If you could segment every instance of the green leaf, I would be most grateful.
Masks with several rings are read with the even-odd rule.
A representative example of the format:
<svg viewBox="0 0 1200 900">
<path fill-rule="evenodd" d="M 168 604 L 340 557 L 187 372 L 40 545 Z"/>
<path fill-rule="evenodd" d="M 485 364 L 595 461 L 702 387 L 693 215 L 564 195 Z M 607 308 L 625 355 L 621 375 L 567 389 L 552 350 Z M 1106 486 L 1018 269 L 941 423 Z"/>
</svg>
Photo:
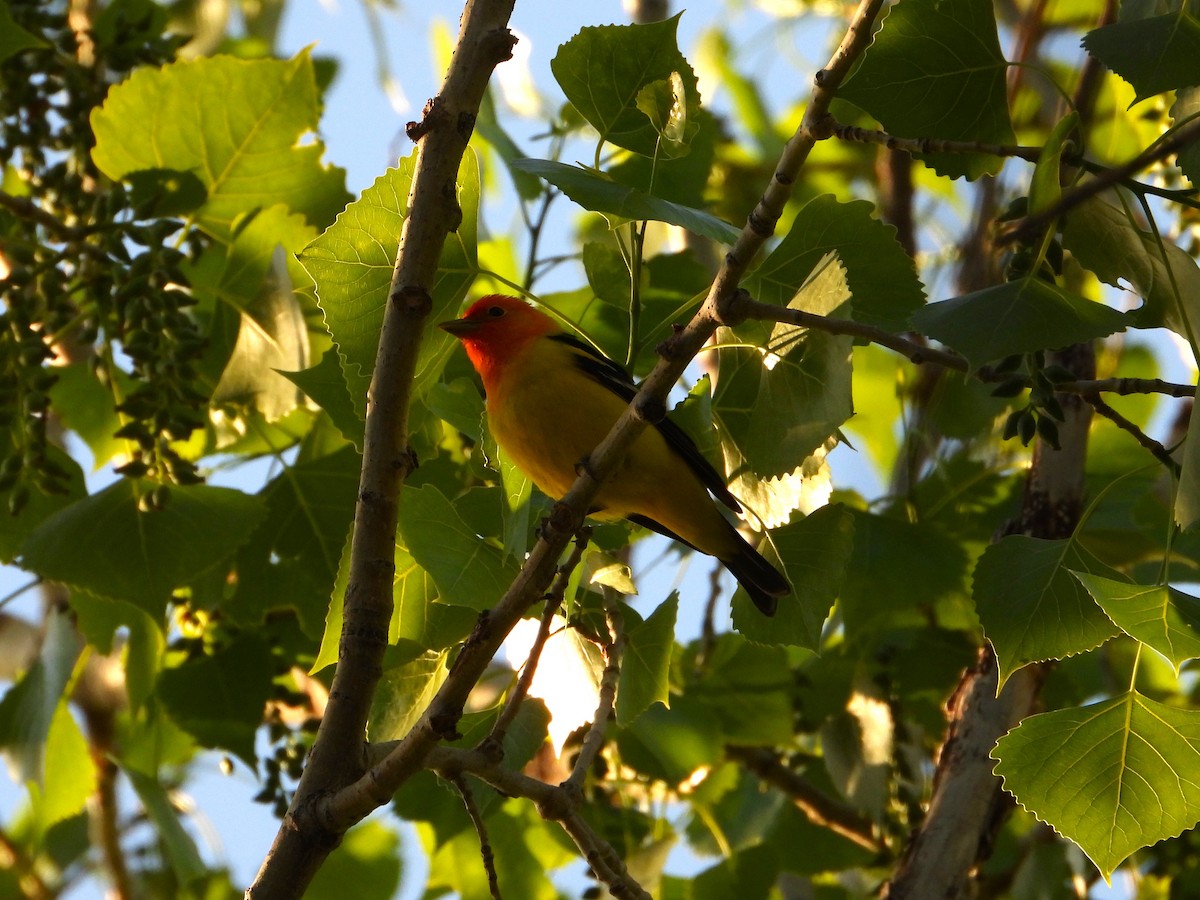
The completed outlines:
<svg viewBox="0 0 1200 900">
<path fill-rule="evenodd" d="M 385 823 L 376 819 L 360 823 L 345 834 L 338 846 L 323 863 L 303 895 L 310 900 L 346 900 L 347 885 L 353 885 L 354 900 L 391 900 L 399 886 L 401 873 L 401 845 L 399 833 Z"/>
<path fill-rule="evenodd" d="M 82 812 L 85 808 L 88 799 L 96 790 L 97 772 L 88 743 L 73 716 L 65 697 L 58 701 L 46 738 L 44 762 L 46 775 L 38 802 L 40 825 L 43 830 Z"/>
<path fill-rule="evenodd" d="M 0 64 L 16 54 L 24 50 L 49 46 L 47 42 L 41 37 L 30 32 L 19 25 L 14 20 L 7 0 L 0 0 Z"/>
<path fill-rule="evenodd" d="M 114 388 L 98 379 L 89 362 L 77 362 L 56 369 L 57 380 L 50 392 L 53 408 L 65 426 L 75 432 L 87 445 L 93 456 L 93 471 L 97 470 L 114 457 L 129 450 L 129 442 L 113 435 L 123 424 L 115 409 Z M 116 387 L 123 392 L 127 378 L 122 371 L 114 368 L 110 376 L 117 382 Z"/>
<path fill-rule="evenodd" d="M 843 204 L 827 193 L 810 201 L 797 213 L 795 221 L 780 243 L 745 280 L 744 286 L 761 301 L 780 306 L 786 305 L 831 251 L 835 252 L 845 271 L 847 285 L 853 300 L 854 320 L 895 331 L 905 330 L 911 314 L 925 303 L 925 294 L 912 260 L 896 240 L 896 228 L 873 217 L 873 205 L 860 199 Z"/>
<path fill-rule="evenodd" d="M 1178 11 L 1166 15 L 1116 22 L 1090 31 L 1083 39 L 1085 49 L 1132 85 L 1137 93 L 1136 102 L 1166 91 L 1200 84 L 1200 70 L 1196 63 L 1200 50 L 1200 21 L 1182 6 Z"/>
<path fill-rule="evenodd" d="M 308 365 L 309 343 L 304 312 L 288 278 L 283 259 L 297 253 L 317 235 L 300 215 L 291 214 L 280 204 L 255 214 L 228 244 L 214 244 L 189 274 L 201 301 L 198 309 L 212 316 L 204 364 L 207 376 L 216 382 L 211 399 L 214 406 L 229 404 L 257 409 L 269 421 L 277 421 L 297 406 L 300 397 L 297 386 L 278 372 L 302 369 Z"/>
<path fill-rule="evenodd" d="M 6 692 L 0 704 L 0 746 L 8 757 L 15 776 L 25 783 L 43 784 L 46 773 L 45 760 L 48 738 L 57 712 L 80 655 L 80 643 L 67 614 L 51 611 L 47 614 L 46 633 L 37 657 L 21 679 Z"/>
<path fill-rule="evenodd" d="M 718 638 L 707 654 L 705 667 L 695 679 L 688 683 L 682 699 L 702 703 L 708 714 L 719 723 L 723 739 L 727 743 L 758 745 L 786 744 L 792 739 L 790 690 L 792 685 L 787 651 L 784 647 L 755 644 L 739 634 L 727 633 Z M 672 699 L 672 708 L 679 701 Z"/>
<path fill-rule="evenodd" d="M 998 658 L 1001 686 L 1014 671 L 1030 662 L 1067 657 L 1098 646 L 1119 632 L 1071 572 L 1082 572 L 1110 577 L 1117 575 L 1073 540 L 1046 540 L 1020 535 L 1009 535 L 988 547 L 976 565 L 973 589 L 978 615 Z"/>
<path fill-rule="evenodd" d="M 374 742 L 402 739 L 421 717 L 448 674 L 447 651 L 425 653 L 413 660 L 384 672 L 372 700 L 368 731 L 368 739 Z"/>
<path fill-rule="evenodd" d="M 675 80 L 684 116 L 700 108 L 700 100 L 694 72 L 678 49 L 677 34 L 679 14 L 664 21 L 641 25 L 585 27 L 560 48 L 551 62 L 551 70 L 567 98 L 575 108 L 599 133 L 601 139 L 646 156 L 653 156 L 660 143 L 660 131 L 637 104 L 640 91 L 654 82 Z"/>
<path fill-rule="evenodd" d="M 1060 181 L 1062 177 L 1061 166 L 1064 145 L 1078 126 L 1080 117 L 1073 111 L 1057 122 L 1042 148 L 1031 179 L 1029 194 L 1029 212 L 1035 214 L 1050 208 L 1061 198 L 1062 190 Z"/>
<path fill-rule="evenodd" d="M 873 646 L 882 634 L 909 620 L 915 625 L 927 623 L 931 612 L 941 600 L 965 596 L 969 561 L 958 536 L 947 535 L 937 525 L 856 511 L 853 515 L 854 552 L 845 565 L 846 580 L 839 595 L 839 610 L 844 618 L 847 640 L 858 646 Z M 883 584 L 889 585 L 887 603 L 880 603 L 878 587 Z M 905 572 L 904 578 L 895 578 L 896 572 Z"/>
<path fill-rule="evenodd" d="M 822 507 L 800 520 L 770 532 L 759 548 L 760 552 L 772 545 L 793 587 L 793 595 L 781 599 L 775 616 L 768 619 L 755 610 L 742 591 L 734 598 L 733 621 L 738 631 L 751 641 L 767 644 L 782 644 L 812 648 L 819 647 L 822 626 L 843 584 L 854 545 L 854 518 L 844 506 L 836 504 Z"/>
<path fill-rule="evenodd" d="M 275 667 L 271 657 L 271 648 L 261 636 L 246 633 L 241 635 L 227 646 L 211 654 L 199 655 L 161 673 L 158 680 L 158 696 L 172 719 L 203 746 L 226 749 L 240 758 L 254 771 L 257 759 L 254 748 L 255 731 L 263 719 L 264 705 L 271 695 Z"/>
<path fill-rule="evenodd" d="M 693 882 L 691 900 L 724 900 L 731 897 L 737 897 L 741 900 L 767 900 L 777 876 L 780 862 L 773 849 L 759 845 L 745 849 L 697 874 Z"/>
<path fill-rule="evenodd" d="M 25 544 L 20 564 L 48 579 L 58 581 L 98 594 L 133 603 L 155 619 L 160 619 L 170 593 L 228 559 L 260 522 L 266 509 L 259 500 L 232 489 L 206 486 L 173 486 L 165 509 L 144 512 L 138 509 L 138 494 L 146 487 L 130 479 L 123 479 L 100 492 L 73 503 L 42 523 Z"/>
<path fill-rule="evenodd" d="M 624 653 L 622 657 L 616 700 L 617 725 L 625 727 L 655 702 L 669 706 L 669 678 L 671 659 L 675 644 L 674 632 L 678 609 L 678 593 L 674 591 L 666 601 L 659 605 L 648 618 L 628 630 Z"/>
<path fill-rule="evenodd" d="M 208 197 L 204 182 L 193 172 L 170 169 L 145 169 L 129 173 L 124 177 L 130 186 L 129 199 L 140 218 L 182 216 L 199 208 Z"/>
<path fill-rule="evenodd" d="M 723 742 L 720 725 L 706 704 L 686 696 L 672 699 L 670 708 L 654 703 L 627 728 L 618 732 L 617 743 L 623 762 L 642 773 L 670 784 L 677 784 L 687 779 L 696 769 L 716 764 L 721 758 Z"/>
<path fill-rule="evenodd" d="M 336 222 L 302 252 L 299 260 L 314 282 L 328 329 L 338 349 L 349 391 L 358 417 L 365 419 L 366 395 L 374 365 L 399 239 L 408 210 L 407 203 L 415 168 L 415 155 L 400 160 L 398 167 L 383 174 L 337 217 Z M 436 327 L 437 323 L 455 316 L 477 272 L 476 241 L 480 188 L 478 163 L 473 151 L 468 149 L 459 170 L 456 195 L 463 218 L 457 230 L 446 237 L 432 291 L 433 304 L 426 323 L 417 362 L 414 386 L 420 393 L 435 381 L 456 340 Z"/>
<path fill-rule="evenodd" d="M 134 604 L 92 594 L 76 589 L 70 593 L 70 604 L 80 631 L 91 645 L 102 654 L 112 653 L 115 631 L 125 629 L 127 633 L 124 654 L 125 686 L 131 708 L 137 712 L 152 695 L 166 645 L 162 623 Z"/>
<path fill-rule="evenodd" d="M 236 622 L 257 626 L 268 611 L 281 607 L 295 608 L 305 633 L 315 637 L 320 634 L 353 514 L 362 460 L 352 446 L 348 446 L 327 456 L 289 466 L 260 492 L 267 514 L 237 555 L 238 583 L 233 600 L 227 607 L 228 613 Z"/>
<path fill-rule="evenodd" d="M 783 475 L 794 470 L 799 462 L 818 450 L 852 413 L 850 360 L 852 339 L 778 322 L 772 330 L 764 348 L 736 346 L 741 342 L 728 328 L 718 331 L 718 343 L 735 345 L 718 351 L 719 373 L 712 407 L 726 440 L 733 442 L 751 470 L 761 476 Z M 842 268 L 833 254 L 827 255 L 787 306 L 824 316 L 844 309 L 849 293 Z"/>
<path fill-rule="evenodd" d="M 123 768 L 124 772 L 129 779 L 142 804 L 148 818 L 154 826 L 165 849 L 167 860 L 180 883 L 185 885 L 204 877 L 209 871 L 202 860 L 194 842 L 180 822 L 175 808 L 166 790 L 156 779 L 131 768 Z"/>
<path fill-rule="evenodd" d="M 652 220 L 677 225 L 696 234 L 726 244 L 735 242 L 740 232 L 737 228 L 709 213 L 660 198 L 624 184 L 618 183 L 592 170 L 543 159 L 522 159 L 513 163 L 516 168 L 539 176 L 561 190 L 571 199 L 585 209 L 617 216 L 631 220 Z"/>
<path fill-rule="evenodd" d="M 1175 522 L 1184 531 L 1194 530 L 1200 523 L 1200 420 L 1200 416 L 1189 419 L 1186 437 L 1183 445 L 1181 462 L 1182 468 L 1176 493 L 1173 513 Z"/>
<path fill-rule="evenodd" d="M 361 453 L 365 426 L 363 418 L 356 411 L 354 402 L 348 390 L 346 377 L 343 373 L 336 350 L 330 349 L 325 352 L 317 364 L 304 370 L 278 373 L 290 380 L 326 412 L 343 437 L 352 442 Z"/>
<path fill-rule="evenodd" d="M 1073 573 L 1110 618 L 1127 634 L 1157 651 L 1170 660 L 1178 676 L 1183 661 L 1200 656 L 1200 599 L 1165 585 L 1136 585 L 1084 573 Z"/>
<path fill-rule="evenodd" d="M 1171 708 L 1131 691 L 1101 703 L 1031 716 L 999 741 L 991 756 L 999 761 L 995 770 L 1021 805 L 1078 845 L 1107 878 L 1132 852 L 1191 828 L 1200 818 L 1200 786 L 1194 776 L 1200 769 L 1200 712 Z"/>
<path fill-rule="evenodd" d="M 173 63 L 160 69 L 143 68 L 110 89 L 103 106 L 91 114 L 96 140 L 92 158 L 104 174 L 117 180 L 146 169 L 172 169 L 197 175 L 207 191 L 207 199 L 197 212 L 200 223 L 218 235 L 229 236 L 242 215 L 280 202 L 318 227 L 328 223 L 349 198 L 344 190 L 344 171 L 321 163 L 324 146 L 319 140 L 299 144 L 301 136 L 318 128 L 321 102 L 309 53 L 304 51 L 290 60 L 213 57 Z"/>
<path fill-rule="evenodd" d="M 1177 89 L 1175 101 L 1171 108 L 1172 127 L 1176 128 L 1200 114 L 1200 87 Z M 1179 151 L 1176 161 L 1185 176 L 1193 186 L 1200 184 L 1200 142 L 1194 142 Z"/>
<path fill-rule="evenodd" d="M 636 95 L 635 106 L 647 116 L 660 138 L 656 151 L 668 158 L 686 155 L 690 151 L 689 142 L 699 129 L 699 123 L 689 118 L 684 80 L 678 71 L 673 71 L 668 78 L 654 81 L 641 88 Z"/>
<path fill-rule="evenodd" d="M 1063 236 L 1064 247 L 1102 281 L 1115 287 L 1127 288 L 1130 284 L 1145 301 L 1142 307 L 1128 314 L 1128 324 L 1140 328 L 1168 327 L 1187 339 L 1189 333 L 1184 314 L 1194 330 L 1200 329 L 1200 269 L 1192 257 L 1169 241 L 1157 242 L 1151 233 L 1140 230 L 1135 224 L 1131 213 L 1112 201 L 1114 194 L 1091 198 L 1066 215 Z"/>
<path fill-rule="evenodd" d="M 932 138 L 1002 144 L 1015 142 L 1006 100 L 1007 63 L 1000 48 L 993 4 L 988 0 L 907 0 L 892 7 L 872 45 L 837 95 L 874 116 L 889 133 L 906 138 Z M 931 154 L 918 157 L 944 176 L 973 178 L 998 172 L 1004 160 L 981 154 Z"/>
<path fill-rule="evenodd" d="M 912 315 L 913 327 L 953 348 L 967 358 L 973 370 L 990 361 L 1038 350 L 1056 349 L 1106 336 L 1122 330 L 1130 324 L 1128 316 L 1100 303 L 1092 301 L 1035 277 L 1026 277 L 945 301 L 931 303 Z"/>
<path fill-rule="evenodd" d="M 419 488 L 406 490 L 401 504 L 399 531 L 407 548 L 418 564 L 432 576 L 443 602 L 483 610 L 494 606 L 519 571 L 514 563 L 506 562 L 500 549 L 486 542 L 469 529 L 451 503 L 431 484 Z"/>
</svg>

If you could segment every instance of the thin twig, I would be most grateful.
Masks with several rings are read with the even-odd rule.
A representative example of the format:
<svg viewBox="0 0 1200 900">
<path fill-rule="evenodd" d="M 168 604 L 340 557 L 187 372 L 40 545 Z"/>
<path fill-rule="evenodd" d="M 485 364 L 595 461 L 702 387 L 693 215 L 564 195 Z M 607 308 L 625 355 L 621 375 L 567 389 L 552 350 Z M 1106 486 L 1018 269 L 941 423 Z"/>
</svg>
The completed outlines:
<svg viewBox="0 0 1200 900">
<path fill-rule="evenodd" d="M 1149 451 L 1155 458 L 1161 462 L 1178 478 L 1182 468 L 1161 443 L 1149 437 L 1135 424 L 1126 418 L 1108 404 L 1097 393 L 1083 393 L 1082 398 L 1100 415 L 1112 421 L 1115 425 L 1133 436 L 1141 446 Z"/>
<path fill-rule="evenodd" d="M 608 888 L 614 897 L 650 900 L 650 896 L 629 873 L 617 852 L 604 838 L 597 834 L 579 813 L 583 793 L 567 782 L 559 785 L 551 785 L 519 772 L 506 768 L 479 750 L 461 750 L 444 746 L 436 746 L 430 750 L 425 759 L 426 766 L 448 780 L 468 773 L 491 785 L 506 796 L 526 798 L 534 802 L 540 815 L 546 820 L 559 823 L 571 838 L 596 875 Z"/>
<path fill-rule="evenodd" d="M 91 234 L 93 230 L 68 225 L 27 198 L 16 196 L 0 191 L 0 206 L 20 217 L 34 222 L 65 241 L 82 241 Z"/>
<path fill-rule="evenodd" d="M 796 807 L 814 824 L 832 831 L 872 852 L 878 853 L 883 850 L 872 823 L 852 808 L 838 802 L 819 790 L 782 762 L 771 749 L 727 745 L 726 756 L 742 763 L 763 781 L 779 789 L 791 799 Z"/>
<path fill-rule="evenodd" d="M 1063 214 L 1110 187 L 1122 183 L 1138 172 L 1185 148 L 1200 138 L 1200 117 L 1188 122 L 1121 166 L 1106 169 L 1090 179 L 1063 193 L 1059 200 L 1043 210 L 1031 214 L 1019 220 L 1009 229 L 997 237 L 997 244 L 1029 242 L 1047 225 Z"/>
<path fill-rule="evenodd" d="M 620 662 L 626 639 L 623 617 L 617 603 L 612 597 L 610 591 L 605 589 L 605 615 L 609 633 L 609 641 L 602 648 L 605 659 L 605 666 L 600 681 L 597 706 L 591 726 L 585 738 L 566 784 L 580 790 L 596 757 L 603 746 L 609 720 L 612 714 L 620 671 Z"/>
<path fill-rule="evenodd" d="M 574 547 L 568 559 L 559 567 L 556 579 L 551 589 L 546 595 L 545 604 L 538 631 L 520 677 L 515 685 L 489 734 L 478 747 L 485 752 L 497 754 L 498 761 L 503 755 L 503 742 L 508 729 L 515 718 L 535 676 L 542 651 L 550 635 L 553 620 L 561 606 L 573 571 L 580 562 L 590 539 L 591 529 L 585 525 L 577 534 Z"/>
<path fill-rule="evenodd" d="M 1038 162 L 1043 148 L 1034 146 L 995 144 L 983 142 L 950 140 L 931 138 L 902 138 L 883 131 L 863 128 L 843 123 L 830 117 L 824 124 L 830 135 L 849 142 L 878 144 L 887 148 L 911 154 L 979 154 L 1005 158 L 1014 158 L 1029 162 Z M 1085 158 L 1079 154 L 1068 150 L 1063 155 L 1064 162 L 1078 166 L 1093 174 L 1110 179 L 1103 186 L 1119 184 L 1137 193 L 1154 195 L 1195 208 L 1200 208 L 1200 200 L 1194 199 L 1198 189 L 1175 189 L 1165 188 L 1139 181 L 1131 177 L 1131 173 L 1157 160 L 1151 160 L 1133 168 L 1129 174 L 1124 172 L 1125 167 L 1114 168 Z M 1162 156 L 1169 155 L 1172 150 L 1168 150 Z"/>
<path fill-rule="evenodd" d="M 488 837 L 486 826 L 469 784 L 463 775 L 457 774 L 449 779 L 458 792 L 479 839 L 481 860 L 487 875 L 490 893 L 494 900 L 503 900 L 499 887 L 493 851 Z"/>
</svg>

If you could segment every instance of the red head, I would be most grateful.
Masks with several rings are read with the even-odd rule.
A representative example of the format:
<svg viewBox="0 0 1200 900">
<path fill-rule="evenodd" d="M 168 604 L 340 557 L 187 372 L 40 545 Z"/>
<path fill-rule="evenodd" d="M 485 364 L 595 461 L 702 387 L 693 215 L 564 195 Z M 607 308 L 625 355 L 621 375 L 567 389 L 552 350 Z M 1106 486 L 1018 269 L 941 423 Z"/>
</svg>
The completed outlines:
<svg viewBox="0 0 1200 900">
<path fill-rule="evenodd" d="M 460 319 L 439 323 L 441 328 L 463 342 L 472 363 L 483 379 L 486 387 L 491 380 L 495 371 L 527 346 L 528 342 L 542 336 L 559 332 L 560 328 L 551 318 L 518 298 L 504 295 L 488 295 L 476 301 Z"/>
</svg>

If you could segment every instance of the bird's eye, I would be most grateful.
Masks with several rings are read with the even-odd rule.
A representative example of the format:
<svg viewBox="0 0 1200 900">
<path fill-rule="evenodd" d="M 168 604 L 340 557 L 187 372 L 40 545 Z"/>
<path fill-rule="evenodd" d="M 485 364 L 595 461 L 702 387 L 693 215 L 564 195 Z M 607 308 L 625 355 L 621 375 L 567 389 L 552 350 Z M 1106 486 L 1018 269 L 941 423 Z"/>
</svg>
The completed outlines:
<svg viewBox="0 0 1200 900">
<path fill-rule="evenodd" d="M 504 316 L 506 312 L 504 308 L 498 305 L 488 307 L 487 313 L 488 317 L 497 318 Z"/>
</svg>

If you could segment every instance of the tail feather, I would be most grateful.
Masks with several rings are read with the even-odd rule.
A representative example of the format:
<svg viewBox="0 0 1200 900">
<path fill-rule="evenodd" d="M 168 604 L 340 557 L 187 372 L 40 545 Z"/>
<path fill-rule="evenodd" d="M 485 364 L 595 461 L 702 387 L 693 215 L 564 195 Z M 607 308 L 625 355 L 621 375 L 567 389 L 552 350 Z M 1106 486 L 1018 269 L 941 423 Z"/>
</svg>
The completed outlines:
<svg viewBox="0 0 1200 900">
<path fill-rule="evenodd" d="M 791 586 L 786 577 L 760 554 L 738 534 L 739 545 L 733 556 L 720 560 L 747 593 L 758 609 L 766 616 L 773 616 L 777 609 L 779 598 L 791 593 Z"/>
</svg>

